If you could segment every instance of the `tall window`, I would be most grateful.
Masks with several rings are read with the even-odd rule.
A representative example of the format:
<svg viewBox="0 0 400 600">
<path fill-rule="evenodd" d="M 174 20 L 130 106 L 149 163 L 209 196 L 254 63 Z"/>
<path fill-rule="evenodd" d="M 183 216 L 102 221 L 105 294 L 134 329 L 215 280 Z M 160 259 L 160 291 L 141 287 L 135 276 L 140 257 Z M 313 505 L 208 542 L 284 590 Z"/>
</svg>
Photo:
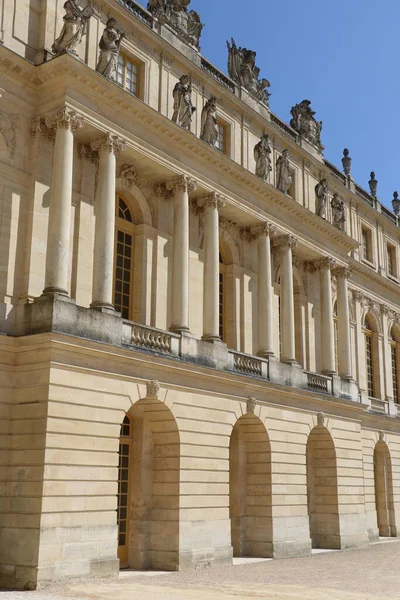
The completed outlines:
<svg viewBox="0 0 400 600">
<path fill-rule="evenodd" d="M 117 514 L 118 534 L 118 554 L 122 568 L 127 566 L 128 558 L 129 536 L 129 483 L 132 438 L 131 437 L 131 419 L 126 415 L 121 427 L 119 450 L 118 483 Z"/>
<path fill-rule="evenodd" d="M 217 125 L 218 127 L 218 137 L 216 145 L 216 148 L 220 150 L 222 152 L 226 154 L 227 146 L 227 126 L 223 123 L 219 121 Z"/>
<path fill-rule="evenodd" d="M 363 259 L 372 262 L 371 236 L 371 234 L 370 230 L 365 227 L 362 227 L 361 231 L 362 235 L 362 255 Z"/>
<path fill-rule="evenodd" d="M 370 320 L 367 315 L 365 319 L 364 326 L 365 345 L 366 357 L 366 366 L 367 386 L 368 394 L 371 398 L 375 396 L 375 388 L 374 365 L 374 358 L 373 335 L 373 331 L 371 325 Z"/>
<path fill-rule="evenodd" d="M 334 337 L 335 360 L 335 367 L 336 373 L 339 373 L 339 351 L 338 330 L 338 319 L 337 306 L 337 302 L 335 302 L 333 312 Z"/>
<path fill-rule="evenodd" d="M 394 277 L 397 276 L 396 259 L 396 249 L 388 243 L 387 248 L 387 258 L 388 270 L 388 274 Z"/>
<path fill-rule="evenodd" d="M 225 297 L 224 290 L 225 284 L 224 279 L 225 277 L 223 259 L 220 252 L 219 258 L 220 262 L 219 285 L 219 335 L 222 341 L 225 336 L 224 309 L 224 305 Z"/>
<path fill-rule="evenodd" d="M 398 358 L 399 360 L 398 351 L 398 343 L 396 337 L 398 338 L 394 328 L 392 328 L 390 336 L 391 360 L 392 381 L 393 385 L 393 399 L 396 403 L 400 403 L 399 392 L 399 377 Z"/>
<path fill-rule="evenodd" d="M 132 285 L 133 267 L 132 263 L 133 259 L 133 224 L 131 211 L 123 199 L 119 196 L 117 204 L 116 243 L 116 257 L 114 287 L 114 305 L 116 310 L 121 313 L 122 317 L 126 319 L 131 319 L 131 299 Z"/>
<path fill-rule="evenodd" d="M 139 69 L 138 64 L 134 62 L 125 55 L 120 54 L 118 59 L 117 76 L 117 83 L 126 91 L 133 95 L 138 96 L 139 84 Z"/>
</svg>

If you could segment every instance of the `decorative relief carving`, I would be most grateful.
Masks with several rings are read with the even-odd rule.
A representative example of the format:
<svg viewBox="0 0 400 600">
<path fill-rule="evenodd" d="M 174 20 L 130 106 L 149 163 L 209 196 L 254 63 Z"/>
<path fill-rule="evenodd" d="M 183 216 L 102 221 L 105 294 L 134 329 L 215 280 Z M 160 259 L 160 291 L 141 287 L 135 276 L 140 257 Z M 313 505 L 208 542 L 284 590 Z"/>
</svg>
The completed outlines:
<svg viewBox="0 0 400 600">
<path fill-rule="evenodd" d="M 343 267 L 336 267 L 333 272 L 333 274 L 338 278 L 350 279 L 352 273 L 350 268 L 346 266 L 341 266 Z"/>
<path fill-rule="evenodd" d="M 10 158 L 14 160 L 15 156 L 17 143 L 17 131 L 19 123 L 19 116 L 16 114 L 11 114 L 0 110 L 0 131 L 5 141 L 5 143 L 10 154 Z"/>
<path fill-rule="evenodd" d="M 334 258 L 327 256 L 329 257 L 324 257 L 315 261 L 315 266 L 320 269 L 327 269 L 332 270 L 336 266 L 336 262 Z"/>
<path fill-rule="evenodd" d="M 254 415 L 257 404 L 257 402 L 255 398 L 253 397 L 249 397 L 247 400 L 246 404 L 247 414 L 250 415 Z"/>
<path fill-rule="evenodd" d="M 256 65 L 256 52 L 243 48 L 237 46 L 233 38 L 231 38 L 231 44 L 227 41 L 228 53 L 228 69 L 229 75 L 233 81 L 247 90 L 252 97 L 268 106 L 270 94 L 267 90 L 270 86 L 269 82 L 266 78 L 259 79 L 260 70 Z"/>
<path fill-rule="evenodd" d="M 323 412 L 321 412 L 317 414 L 317 422 L 318 426 L 325 426 L 327 421 L 326 416 Z"/>
<path fill-rule="evenodd" d="M 242 232 L 248 232 L 247 234 L 251 239 L 255 239 L 262 235 L 265 235 L 271 237 L 276 234 L 276 226 L 268 222 L 262 222 L 264 223 L 259 223 L 249 228 L 243 228 Z"/>
<path fill-rule="evenodd" d="M 314 117 L 315 113 L 311 107 L 311 102 L 308 100 L 304 100 L 299 104 L 295 105 L 291 110 L 292 118 L 290 122 L 290 126 L 319 150 L 322 152 L 324 148 L 321 142 L 322 125 L 322 121 L 318 122 Z"/>
<path fill-rule="evenodd" d="M 122 189 L 126 189 L 126 190 L 130 189 L 133 185 L 137 183 L 137 170 L 133 164 L 124 164 L 119 169 L 117 177 L 120 181 Z"/>
<path fill-rule="evenodd" d="M 90 145 L 84 142 L 82 142 L 78 144 L 78 155 L 81 160 L 85 159 L 93 163 L 93 164 L 97 164 L 98 162 L 99 156 L 98 152 L 92 149 Z"/>
<path fill-rule="evenodd" d="M 39 132 L 44 138 L 54 142 L 57 128 L 69 129 L 74 133 L 84 125 L 84 118 L 73 110 L 64 107 L 47 115 L 36 117 L 32 119 L 30 128 L 31 134 L 34 138 Z"/>
<path fill-rule="evenodd" d="M 203 25 L 201 22 L 200 15 L 194 10 L 187 10 L 191 0 L 149 0 L 147 8 L 162 24 L 167 24 L 174 29 L 178 36 L 182 38 L 187 43 L 194 46 L 198 49 Z"/>
<path fill-rule="evenodd" d="M 379 434 L 379 441 L 383 442 L 384 440 L 385 442 L 385 433 L 382 431 L 380 431 Z"/>
<path fill-rule="evenodd" d="M 197 200 L 197 203 L 200 208 L 205 208 L 210 207 L 218 209 L 224 208 L 226 204 L 224 197 L 220 194 L 216 192 L 211 192 L 211 193 Z"/>
<path fill-rule="evenodd" d="M 186 191 L 188 193 L 195 191 L 197 188 L 197 182 L 193 179 L 185 175 L 181 175 L 165 182 L 160 182 L 155 184 L 154 188 L 154 192 L 156 196 L 162 197 L 168 200 L 172 198 L 175 194 L 178 189 Z"/>
<path fill-rule="evenodd" d="M 303 264 L 303 268 L 305 273 L 310 273 L 312 274 L 316 272 L 317 271 L 317 267 L 315 265 L 315 261 L 305 261 Z"/>
<path fill-rule="evenodd" d="M 117 136 L 108 132 L 97 139 L 91 141 L 90 145 L 92 150 L 100 152 L 102 150 L 106 150 L 110 153 L 116 154 L 124 150 L 126 146 L 125 141 Z"/>
<path fill-rule="evenodd" d="M 158 381 L 150 381 L 146 384 L 147 392 L 147 398 L 155 399 L 159 399 L 158 397 L 161 387 Z"/>
</svg>

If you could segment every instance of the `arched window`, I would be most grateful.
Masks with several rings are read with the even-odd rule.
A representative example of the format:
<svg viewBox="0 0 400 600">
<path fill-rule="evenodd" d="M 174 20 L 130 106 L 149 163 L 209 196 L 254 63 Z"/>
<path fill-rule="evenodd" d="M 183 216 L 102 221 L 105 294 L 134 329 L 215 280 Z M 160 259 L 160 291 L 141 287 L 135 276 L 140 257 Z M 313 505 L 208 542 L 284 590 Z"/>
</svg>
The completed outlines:
<svg viewBox="0 0 400 600">
<path fill-rule="evenodd" d="M 334 335 L 334 339 L 335 361 L 335 369 L 336 373 L 339 373 L 339 344 L 338 339 L 339 341 L 338 334 L 338 321 L 337 302 L 335 302 L 333 310 L 333 317 Z"/>
<path fill-rule="evenodd" d="M 117 197 L 116 234 L 115 269 L 114 286 L 114 305 L 116 310 L 121 313 L 122 317 L 126 319 L 131 319 L 132 305 L 131 299 L 132 295 L 133 269 L 133 245 L 134 229 L 132 213 L 126 202 L 121 197 Z"/>
<path fill-rule="evenodd" d="M 221 252 L 219 255 L 220 268 L 219 277 L 219 334 L 222 341 L 224 341 L 225 335 L 225 312 L 224 308 L 225 302 L 225 270 L 223 258 Z"/>
<path fill-rule="evenodd" d="M 393 393 L 393 399 L 395 403 L 400 403 L 399 390 L 400 390 L 399 383 L 399 361 L 400 335 L 398 331 L 395 327 L 392 327 L 390 334 L 390 340 L 389 338 L 391 353 L 391 369 L 392 373 Z"/>
<path fill-rule="evenodd" d="M 378 397 L 378 389 L 376 373 L 378 363 L 378 359 L 376 351 L 374 335 L 375 333 L 375 329 L 373 321 L 370 315 L 366 315 L 364 323 L 365 352 L 366 354 L 366 369 L 367 389 L 369 397 Z"/>
</svg>

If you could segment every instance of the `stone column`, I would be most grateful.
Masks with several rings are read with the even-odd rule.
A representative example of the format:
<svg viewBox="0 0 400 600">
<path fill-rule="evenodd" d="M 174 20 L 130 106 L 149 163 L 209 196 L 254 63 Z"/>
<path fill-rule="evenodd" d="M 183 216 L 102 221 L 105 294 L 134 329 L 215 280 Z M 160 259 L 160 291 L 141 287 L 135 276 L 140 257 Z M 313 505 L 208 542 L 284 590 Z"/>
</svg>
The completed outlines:
<svg viewBox="0 0 400 600">
<path fill-rule="evenodd" d="M 322 373 L 329 375 L 336 373 L 335 354 L 334 330 L 333 315 L 333 308 L 332 285 L 331 270 L 335 265 L 335 261 L 330 257 L 326 257 L 316 262 L 320 269 L 321 312 L 321 359 Z"/>
<path fill-rule="evenodd" d="M 273 356 L 273 325 L 272 288 L 271 244 L 270 236 L 276 229 L 268 223 L 264 223 L 252 228 L 251 233 L 257 237 L 258 247 L 258 355 L 264 357 Z"/>
<path fill-rule="evenodd" d="M 45 286 L 43 295 L 57 294 L 68 297 L 68 283 L 70 248 L 72 193 L 73 163 L 73 135 L 77 129 L 83 126 L 84 122 L 83 118 L 74 111 L 65 107 L 43 118 L 47 129 L 55 131 L 55 139 L 52 176 L 46 259 Z"/>
<path fill-rule="evenodd" d="M 225 204 L 221 196 L 215 192 L 204 198 L 199 200 L 198 204 L 204 207 L 204 243 L 203 247 L 204 257 L 203 290 L 203 334 L 202 339 L 208 341 L 220 340 L 219 331 L 219 211 Z"/>
<path fill-rule="evenodd" d="M 339 367 L 339 375 L 345 379 L 352 379 L 352 367 L 351 344 L 350 313 L 349 309 L 348 286 L 348 279 L 351 273 L 349 268 L 345 267 L 341 267 L 334 270 L 337 280 L 337 310 L 338 332 Z"/>
<path fill-rule="evenodd" d="M 292 235 L 282 235 L 275 241 L 275 245 L 280 251 L 280 282 L 281 316 L 280 320 L 281 342 L 281 361 L 290 364 L 296 363 L 295 342 L 294 292 L 293 279 L 293 251 L 297 245 L 297 241 Z"/>
<path fill-rule="evenodd" d="M 99 159 L 96 206 L 93 276 L 93 287 L 91 308 L 98 310 L 115 310 L 113 304 L 113 280 L 115 245 L 115 208 L 116 186 L 116 154 L 125 149 L 125 141 L 110 133 L 106 133 L 99 138 L 91 142 L 91 149 L 99 152 Z"/>
<path fill-rule="evenodd" d="M 172 324 L 170 329 L 175 332 L 180 333 L 189 331 L 189 192 L 195 190 L 196 186 L 195 181 L 185 176 L 175 179 L 172 185 L 174 192 L 174 218 L 173 241 L 172 290 Z"/>
</svg>

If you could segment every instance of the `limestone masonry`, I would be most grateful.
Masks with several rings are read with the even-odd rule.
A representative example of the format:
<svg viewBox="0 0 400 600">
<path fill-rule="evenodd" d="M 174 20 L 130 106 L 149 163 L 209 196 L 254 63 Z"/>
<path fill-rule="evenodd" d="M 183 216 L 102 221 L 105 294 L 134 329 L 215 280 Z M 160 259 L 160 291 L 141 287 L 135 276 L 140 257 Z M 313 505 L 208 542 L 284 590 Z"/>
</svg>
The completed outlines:
<svg viewBox="0 0 400 600">
<path fill-rule="evenodd" d="M 232 556 L 277 557 L 308 556 L 313 548 L 357 549 L 379 538 L 400 536 L 400 341 L 399 198 L 395 193 L 392 213 L 379 203 L 377 178 L 371 173 L 368 193 L 351 178 L 351 153 L 345 148 L 341 171 L 323 158 L 323 128 L 310 101 L 294 98 L 289 125 L 269 110 L 270 82 L 260 73 L 255 52 L 239 46 L 240 40 L 227 42 L 228 77 L 201 55 L 201 0 L 155 0 L 146 9 L 132 0 L 75 1 L 0 0 L 0 587 L 29 589 L 77 577 L 115 576 L 120 568 L 182 570 L 232 563 Z"/>
</svg>

